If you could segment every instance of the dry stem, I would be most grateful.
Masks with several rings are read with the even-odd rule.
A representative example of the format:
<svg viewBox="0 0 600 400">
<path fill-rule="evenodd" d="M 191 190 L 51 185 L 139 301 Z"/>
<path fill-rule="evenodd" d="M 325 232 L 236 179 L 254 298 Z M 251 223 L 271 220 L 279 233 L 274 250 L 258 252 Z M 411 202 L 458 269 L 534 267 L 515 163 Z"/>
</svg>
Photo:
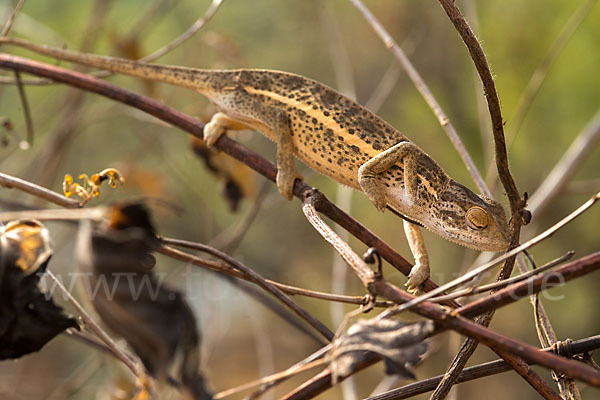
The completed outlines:
<svg viewBox="0 0 600 400">
<path fill-rule="evenodd" d="M 63 207 L 72 209 L 81 207 L 78 201 L 67 198 L 60 194 L 54 192 L 41 186 L 37 185 L 19 178 L 8 175 L 0 172 L 0 186 L 11 189 L 14 188 Z"/>
</svg>

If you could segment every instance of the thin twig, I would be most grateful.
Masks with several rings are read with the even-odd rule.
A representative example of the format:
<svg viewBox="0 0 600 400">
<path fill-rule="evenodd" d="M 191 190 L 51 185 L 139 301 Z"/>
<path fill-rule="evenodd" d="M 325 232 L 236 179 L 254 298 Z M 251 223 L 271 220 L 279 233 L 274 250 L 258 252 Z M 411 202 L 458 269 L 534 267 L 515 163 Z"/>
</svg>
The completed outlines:
<svg viewBox="0 0 600 400">
<path fill-rule="evenodd" d="M 484 52 L 479 42 L 453 0 L 439 0 L 440 3 L 467 47 L 472 59 L 479 74 L 483 85 L 490 114 L 494 139 L 495 149 L 495 155 L 498 174 L 506 192 L 511 206 L 511 214 L 513 222 L 513 232 L 515 231 L 514 226 L 516 220 L 520 220 L 520 214 L 523 206 L 520 194 L 513 179 L 508 166 L 508 159 L 504 134 L 503 121 L 498 94 L 495 87 L 495 83 Z"/>
<path fill-rule="evenodd" d="M 117 355 L 103 342 L 95 336 L 91 334 L 84 331 L 79 331 L 72 329 L 68 329 L 64 334 L 64 336 L 74 339 L 108 355 L 117 358 Z M 166 382 L 171 386 L 177 389 L 182 389 L 182 383 L 171 375 L 167 374 L 166 378 Z M 133 359 L 134 356 L 130 354 L 124 350 L 122 350 L 124 354 Z"/>
<path fill-rule="evenodd" d="M 538 336 L 541 346 L 546 347 L 552 346 L 558 339 L 543 305 L 540 300 L 539 294 L 530 296 L 530 302 L 533 306 L 535 325 Z M 560 395 L 564 398 L 568 398 L 572 400 L 581 400 L 581 396 L 578 389 L 573 380 L 552 371 L 553 380 L 558 384 Z M 523 255 L 519 255 L 517 262 L 517 266 L 521 272 L 527 272 Z M 535 271 L 535 265 L 532 259 L 528 258 Z"/>
<path fill-rule="evenodd" d="M 0 33 L 0 37 L 4 37 L 7 36 L 14 22 L 24 3 L 24 0 L 19 0 L 17 4 L 7 20 L 1 32 Z"/>
<path fill-rule="evenodd" d="M 0 186 L 11 189 L 14 188 L 60 206 L 70 209 L 80 208 L 80 202 L 66 197 L 43 187 L 19 178 L 8 175 L 0 172 Z"/>
<path fill-rule="evenodd" d="M 190 38 L 205 25 L 213 17 L 217 10 L 224 0 L 213 0 L 213 1 L 203 16 L 196 21 L 186 31 L 166 45 L 158 49 L 152 53 L 138 60 L 141 62 L 151 62 L 165 55 L 182 44 Z M 58 83 L 52 80 L 40 79 L 38 80 L 28 80 L 22 81 L 26 85 L 52 85 Z M 114 74 L 113 73 L 106 71 L 99 71 L 90 75 L 100 78 L 105 78 Z M 16 80 L 0 77 L 0 84 L 14 84 Z M 5 35 L 0 35 L 0 37 L 7 36 Z"/>
<path fill-rule="evenodd" d="M 281 283 L 276 281 L 265 279 L 265 281 L 280 289 L 285 293 L 289 295 L 299 295 L 329 301 L 359 305 L 365 305 L 369 304 L 370 300 L 368 296 L 355 296 L 341 295 L 311 290 Z M 220 272 L 233 277 L 253 282 L 252 278 L 248 276 L 241 271 L 227 267 L 220 263 L 209 260 L 201 259 L 202 265 L 216 272 Z M 162 237 L 161 240 L 163 244 L 170 245 L 204 251 L 204 245 L 196 242 Z M 375 301 L 374 307 L 382 307 L 386 308 L 392 306 L 394 303 L 387 301 Z M 189 254 L 189 259 L 185 260 L 193 263 L 200 260 L 196 257 Z"/>
<path fill-rule="evenodd" d="M 3 222 L 21 219 L 36 219 L 42 221 L 77 221 L 84 220 L 101 221 L 106 215 L 106 209 L 103 207 L 96 207 L 92 208 L 63 210 L 64 209 L 51 209 L 11 211 L 4 212 L 0 212 L 0 221 Z"/>
<path fill-rule="evenodd" d="M 528 271 L 521 271 L 522 273 L 512 278 L 494 282 L 489 284 L 471 288 L 469 288 L 446 295 L 431 298 L 429 301 L 437 303 L 439 302 L 477 294 L 502 288 L 514 283 L 522 281 L 532 276 L 539 274 L 560 264 L 570 259 L 574 255 L 574 251 L 570 251 L 562 256 L 557 258 L 538 268 Z"/>
<path fill-rule="evenodd" d="M 212 18 L 224 0 L 213 0 L 211 4 L 203 16 L 199 19 L 183 33 L 166 45 L 141 59 L 138 61 L 145 62 L 151 62 L 163 56 L 179 46 L 194 35 L 198 31 Z"/>
<path fill-rule="evenodd" d="M 275 384 L 279 383 L 290 377 L 307 370 L 322 365 L 325 361 L 322 357 L 331 349 L 332 345 L 330 344 L 323 347 L 303 360 L 297 363 L 283 371 L 259 379 L 215 394 L 213 397 L 215 400 L 223 398 L 240 392 L 263 384 L 266 388 L 271 388 Z M 263 389 L 260 394 L 264 393 Z"/>
<path fill-rule="evenodd" d="M 529 201 L 529 208 L 536 217 L 544 213 L 549 205 L 553 203 L 556 197 L 563 189 L 587 155 L 593 150 L 600 139 L 600 110 L 598 110 L 593 117 L 579 134 L 564 154 L 531 197 Z"/>
<path fill-rule="evenodd" d="M 543 83 L 549 71 L 568 42 L 582 22 L 588 15 L 598 0 L 582 0 L 577 8 L 570 17 L 544 57 L 530 78 L 520 97 L 511 120 L 510 128 L 507 137 L 509 148 L 515 139 L 524 121 L 528 111 L 531 105 Z"/>
<path fill-rule="evenodd" d="M 288 297 L 282 290 L 266 280 L 260 275 L 237 260 L 218 250 L 196 242 L 197 249 L 208 253 L 225 261 L 250 278 L 250 280 L 269 292 L 284 304 L 316 330 L 328 340 L 332 339 L 334 335 L 327 327 Z M 200 258 L 192 256 L 168 246 L 162 245 L 157 252 L 171 257 L 185 261 L 199 263 L 204 266 L 209 265 L 209 260 L 204 260 Z"/>
<path fill-rule="evenodd" d="M 27 135 L 27 139 L 24 141 L 22 140 L 19 144 L 22 150 L 27 150 L 33 146 L 34 134 L 34 128 L 29 105 L 22 81 L 21 80 L 19 71 L 14 71 L 15 76 L 15 80 L 19 97 L 23 111 L 25 122 Z"/>
<path fill-rule="evenodd" d="M 114 354 L 120 361 L 130 369 L 132 373 L 143 381 L 150 380 L 151 379 L 146 373 L 139 362 L 130 354 L 125 353 L 88 313 L 63 285 L 49 269 L 47 273 L 63 294 L 78 312 L 86 326 L 90 328 L 98 337 Z"/>
<path fill-rule="evenodd" d="M 368 398 L 367 400 L 400 400 L 408 398 L 431 391 L 440 383 L 444 375 L 440 375 L 429 378 L 394 389 Z M 500 359 L 492 361 L 466 368 L 462 371 L 456 383 L 461 383 L 493 375 L 511 370 L 511 366 L 507 364 L 504 360 Z M 579 354 L 595 350 L 600 348 L 600 335 L 596 335 L 585 339 L 574 341 L 570 344 L 574 354 Z M 554 351 L 552 347 L 548 347 L 541 350 L 548 352 Z"/>
<path fill-rule="evenodd" d="M 233 252 L 250 228 L 261 210 L 261 209 L 269 191 L 268 188 L 268 182 L 264 182 L 250 209 L 243 218 L 240 219 L 240 220 L 232 231 L 224 231 L 210 240 L 209 245 L 211 246 L 220 249 L 226 253 Z"/>
<path fill-rule="evenodd" d="M 332 344 L 328 344 L 315 352 L 309 356 L 286 369 L 289 372 L 293 372 L 298 369 L 302 368 L 306 365 L 322 357 L 332 348 Z M 244 400 L 253 400 L 259 398 L 266 392 L 275 386 L 285 381 L 288 377 L 275 380 L 270 382 L 263 385 L 252 393 L 245 397 Z M 291 373 L 289 376 L 293 376 Z"/>
<path fill-rule="evenodd" d="M 408 76 L 433 112 L 463 161 L 468 171 L 472 177 L 480 192 L 491 198 L 492 196 L 483 179 L 451 122 L 416 69 L 414 67 L 402 49 L 393 39 L 381 24 L 366 7 L 361 0 L 349 0 L 361 13 L 387 47 L 396 57 Z"/>
</svg>

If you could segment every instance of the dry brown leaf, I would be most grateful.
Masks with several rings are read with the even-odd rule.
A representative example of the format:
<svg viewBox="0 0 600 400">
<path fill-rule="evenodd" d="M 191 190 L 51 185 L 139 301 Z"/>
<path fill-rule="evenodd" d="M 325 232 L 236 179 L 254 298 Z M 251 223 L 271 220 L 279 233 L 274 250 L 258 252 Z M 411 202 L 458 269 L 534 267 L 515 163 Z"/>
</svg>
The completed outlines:
<svg viewBox="0 0 600 400">
<path fill-rule="evenodd" d="M 412 323 L 408 323 L 397 319 L 387 318 L 362 320 L 351 326 L 346 333 L 334 342 L 330 355 L 332 359 L 330 366 L 332 373 L 332 379 L 335 383 L 340 379 L 349 376 L 368 353 L 376 353 L 384 359 L 387 375 L 399 375 L 412 379 L 416 378 L 411 368 L 421 362 L 427 351 L 428 345 L 425 339 L 434 329 L 434 323 L 428 320 Z"/>
</svg>

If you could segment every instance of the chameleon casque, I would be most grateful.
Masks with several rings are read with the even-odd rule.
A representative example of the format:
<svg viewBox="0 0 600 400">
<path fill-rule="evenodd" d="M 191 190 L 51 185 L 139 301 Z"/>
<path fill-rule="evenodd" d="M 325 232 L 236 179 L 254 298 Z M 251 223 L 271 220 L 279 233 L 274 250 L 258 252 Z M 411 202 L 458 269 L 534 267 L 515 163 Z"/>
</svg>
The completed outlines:
<svg viewBox="0 0 600 400">
<path fill-rule="evenodd" d="M 388 207 L 449 240 L 474 249 L 488 251 L 503 251 L 509 246 L 508 226 L 504 210 L 500 204 L 482 195 L 478 195 L 449 177 L 433 159 L 396 129 L 362 106 L 321 83 L 298 75 L 277 71 L 253 69 L 227 70 L 208 70 L 150 64 L 122 59 L 68 51 L 34 44 L 22 40 L 2 38 L 0 43 L 17 45 L 47 56 L 130 76 L 167 83 L 197 91 L 211 100 L 219 110 L 205 127 L 205 140 L 210 148 L 226 130 L 250 129 L 259 131 L 277 144 L 277 187 L 282 195 L 291 200 L 296 173 L 294 155 L 314 169 L 338 182 L 364 192 L 379 210 Z M 429 263 L 419 226 L 404 220 L 405 231 L 416 262 L 406 286 L 413 291 L 429 276 Z"/>
</svg>

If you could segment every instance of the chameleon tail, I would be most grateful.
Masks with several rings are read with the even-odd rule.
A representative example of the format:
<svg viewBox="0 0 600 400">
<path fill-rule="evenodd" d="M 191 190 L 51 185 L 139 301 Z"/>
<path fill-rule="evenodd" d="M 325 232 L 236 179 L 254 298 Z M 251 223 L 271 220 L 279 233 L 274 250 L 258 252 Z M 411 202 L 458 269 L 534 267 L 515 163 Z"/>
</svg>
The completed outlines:
<svg viewBox="0 0 600 400">
<path fill-rule="evenodd" d="M 219 71 L 198 69 L 175 66 L 170 66 L 155 64 L 151 64 L 119 58 L 76 52 L 48 46 L 35 44 L 24 40 L 13 38 L 0 38 L 0 45 L 5 44 L 25 48 L 39 54 L 91 67 L 125 75 L 162 82 L 194 90 L 206 95 L 214 89 L 215 78 Z"/>
</svg>

